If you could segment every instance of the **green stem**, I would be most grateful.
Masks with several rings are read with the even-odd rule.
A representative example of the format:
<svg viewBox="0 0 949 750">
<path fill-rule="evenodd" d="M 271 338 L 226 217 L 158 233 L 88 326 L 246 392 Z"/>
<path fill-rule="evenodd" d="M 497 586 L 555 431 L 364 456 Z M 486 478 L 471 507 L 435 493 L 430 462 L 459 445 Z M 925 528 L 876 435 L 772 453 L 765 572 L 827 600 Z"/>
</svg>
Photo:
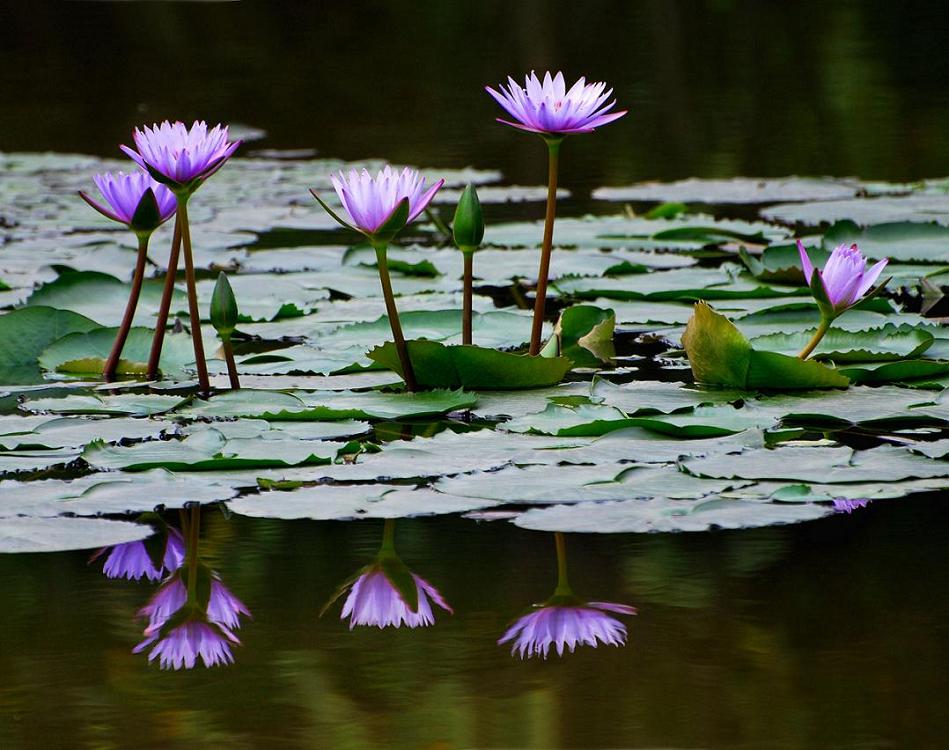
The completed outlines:
<svg viewBox="0 0 949 750">
<path fill-rule="evenodd" d="M 178 211 L 181 227 L 181 234 L 184 251 L 185 269 L 188 298 L 190 325 L 200 392 L 206 396 L 210 394 L 210 387 L 204 351 L 200 322 L 200 316 L 197 298 L 196 284 L 187 207 L 188 195 L 178 195 Z"/>
<path fill-rule="evenodd" d="M 386 518 L 384 525 L 383 539 L 380 551 L 380 556 L 386 555 L 395 556 L 394 530 L 395 532 L 395 519 L 391 518 Z"/>
<path fill-rule="evenodd" d="M 112 382 L 115 378 L 117 367 L 133 321 L 143 283 L 150 232 L 138 234 L 138 249 L 136 263 L 133 275 L 130 293 L 125 311 L 112 349 L 103 369 L 103 379 L 107 382 Z"/>
<path fill-rule="evenodd" d="M 388 317 L 403 376 L 407 391 L 412 392 L 417 391 L 417 385 L 407 346 L 403 334 L 391 284 L 387 261 L 387 245 L 381 244 L 375 246 L 378 268 Z"/>
<path fill-rule="evenodd" d="M 230 336 L 222 337 L 223 349 L 227 366 L 231 390 L 232 389 L 236 390 L 241 388 L 231 340 Z"/>
<path fill-rule="evenodd" d="M 200 505 L 196 503 L 191 508 L 186 547 L 186 562 L 188 569 L 188 577 L 187 588 L 189 601 L 195 601 L 196 597 L 198 565 L 198 549 L 200 525 Z"/>
<path fill-rule="evenodd" d="M 181 243 L 181 230 L 179 218 L 176 214 L 173 237 L 164 286 L 161 300 L 147 368 L 147 376 L 149 380 L 158 380 L 159 370 L 160 357 L 167 325 L 177 272 Z"/>
<path fill-rule="evenodd" d="M 558 583 L 555 591 L 555 595 L 569 596 L 573 593 L 567 577 L 567 561 L 564 535 L 560 532 L 555 532 L 555 542 L 557 555 L 558 569 Z"/>
<path fill-rule="evenodd" d="M 548 147 L 548 189 L 544 233 L 541 254 L 541 259 L 538 275 L 529 354 L 534 355 L 539 354 L 544 318 L 547 286 L 552 246 L 554 224 L 556 212 L 556 203 L 558 172 L 559 152 L 562 139 L 552 139 L 545 139 Z"/>
<path fill-rule="evenodd" d="M 828 318 L 822 317 L 819 325 L 813 337 L 797 357 L 803 360 L 807 358 L 820 342 L 829 329 L 832 321 Z"/>
<path fill-rule="evenodd" d="M 473 290 L 473 252 L 463 251 L 464 263 L 463 300 L 463 329 L 462 333 L 464 345 L 472 345 L 472 322 Z"/>
</svg>

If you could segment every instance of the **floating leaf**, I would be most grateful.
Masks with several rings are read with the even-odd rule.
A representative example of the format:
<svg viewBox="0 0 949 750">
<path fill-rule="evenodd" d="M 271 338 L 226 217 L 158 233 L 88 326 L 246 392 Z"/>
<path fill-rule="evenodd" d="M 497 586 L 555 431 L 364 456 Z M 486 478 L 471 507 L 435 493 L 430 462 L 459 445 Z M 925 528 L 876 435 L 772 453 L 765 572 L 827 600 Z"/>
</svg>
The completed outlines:
<svg viewBox="0 0 949 750">
<path fill-rule="evenodd" d="M 816 362 L 777 353 L 755 350 L 733 324 L 706 304 L 699 302 L 683 336 L 683 343 L 689 358 L 695 380 L 700 383 L 746 389 L 781 389 L 846 387 L 849 382 L 846 377 Z"/>
<path fill-rule="evenodd" d="M 0 553 L 27 553 L 50 552 L 90 549 L 140 540 L 149 536 L 154 532 L 150 526 L 123 521 L 82 518 L 48 518 L 9 517 L 0 519 Z"/>
<path fill-rule="evenodd" d="M 19 309 L 0 315 L 0 383 L 9 384 L 34 383 L 43 381 L 37 357 L 54 341 L 71 334 L 81 334 L 99 327 L 94 321 L 73 312 L 38 306 Z"/>
<path fill-rule="evenodd" d="M 869 331 L 850 331 L 832 327 L 818 345 L 811 356 L 815 358 L 843 362 L 889 361 L 917 357 L 933 344 L 933 334 L 924 329 L 905 326 L 886 325 L 885 327 Z M 801 351 L 814 335 L 814 330 L 804 330 L 789 334 L 781 333 L 756 337 L 749 342 L 758 349 L 778 352 L 791 355 Z"/>
<path fill-rule="evenodd" d="M 45 371 L 81 377 L 101 377 L 104 365 L 114 343 L 118 328 L 97 328 L 84 333 L 72 333 L 59 339 L 45 349 L 39 357 L 39 364 Z M 186 375 L 186 366 L 194 362 L 194 357 L 190 335 L 183 333 L 166 333 L 159 366 L 163 377 L 176 377 Z M 118 373 L 145 376 L 154 330 L 146 328 L 131 328 L 124 347 Z"/>
<path fill-rule="evenodd" d="M 470 390 L 511 390 L 547 387 L 558 383 L 571 368 L 572 361 L 564 357 L 549 358 L 510 353 L 471 345 L 448 345 L 431 341 L 407 341 L 417 383 L 426 388 L 464 388 Z M 401 375 L 401 367 L 395 346 L 390 342 L 367 353 L 370 359 Z"/>
</svg>

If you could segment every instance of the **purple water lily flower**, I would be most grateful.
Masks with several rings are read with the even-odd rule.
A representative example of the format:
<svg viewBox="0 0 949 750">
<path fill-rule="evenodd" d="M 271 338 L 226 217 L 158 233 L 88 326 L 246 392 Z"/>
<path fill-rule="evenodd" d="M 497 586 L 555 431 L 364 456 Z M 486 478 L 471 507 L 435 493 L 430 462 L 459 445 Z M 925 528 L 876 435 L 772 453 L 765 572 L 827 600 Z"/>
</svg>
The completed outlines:
<svg viewBox="0 0 949 750">
<path fill-rule="evenodd" d="M 577 645 L 589 645 L 595 647 L 601 643 L 617 646 L 625 646 L 627 630 L 624 624 L 606 612 L 612 612 L 627 615 L 636 615 L 636 608 L 627 605 L 605 602 L 579 602 L 575 604 L 547 604 L 539 606 L 536 610 L 518 619 L 498 641 L 498 645 L 514 640 L 511 653 L 518 652 L 522 659 L 537 656 L 547 657 L 550 647 L 554 646 L 559 656 L 563 655 L 565 648 L 573 652 Z"/>
<path fill-rule="evenodd" d="M 135 128 L 133 135 L 135 150 L 125 145 L 119 146 L 124 152 L 157 180 L 169 185 L 173 190 L 191 190 L 218 170 L 234 153 L 241 144 L 240 140 L 228 142 L 228 127 L 218 124 L 209 130 L 205 121 L 195 121 L 189 130 L 182 121 L 165 121 L 151 127 Z"/>
<path fill-rule="evenodd" d="M 154 644 L 148 656 L 148 662 L 159 659 L 160 669 L 190 669 L 196 666 L 199 657 L 207 668 L 223 664 L 234 663 L 231 644 L 240 644 L 239 640 L 228 628 L 196 618 L 189 618 L 172 628 L 165 634 L 161 635 L 161 627 L 150 627 L 145 630 L 146 639 L 133 649 L 133 653 L 139 653 Z"/>
<path fill-rule="evenodd" d="M 817 273 L 832 309 L 833 314 L 838 315 L 861 300 L 871 289 L 888 263 L 887 259 L 881 260 L 868 269 L 866 260 L 856 244 L 840 244 L 834 249 L 822 270 L 815 269 L 802 242 L 799 239 L 797 243 L 806 282 L 811 285 L 813 274 Z"/>
<path fill-rule="evenodd" d="M 139 611 L 139 615 L 148 620 L 148 629 L 159 628 L 184 607 L 187 602 L 187 589 L 180 571 L 163 583 L 145 606 Z M 240 628 L 240 615 L 251 616 L 249 609 L 220 580 L 213 572 L 210 584 L 210 594 L 206 609 L 207 620 L 230 630 Z"/>
<path fill-rule="evenodd" d="M 833 501 L 833 507 L 836 512 L 844 512 L 849 514 L 858 509 L 864 508 L 869 505 L 870 500 L 866 499 L 835 498 Z"/>
<path fill-rule="evenodd" d="M 156 565 L 149 553 L 145 541 L 138 541 L 121 544 L 99 550 L 91 559 L 95 559 L 108 552 L 102 571 L 110 578 L 125 578 L 131 580 L 139 580 L 144 577 L 151 581 L 157 581 L 164 575 L 175 571 L 183 564 L 185 556 L 185 547 L 183 538 L 178 530 L 168 527 L 165 539 L 165 544 L 160 567 Z"/>
<path fill-rule="evenodd" d="M 338 197 L 358 230 L 370 235 L 374 234 L 392 214 L 402 200 L 407 198 L 409 203 L 409 214 L 406 223 L 413 221 L 427 207 L 444 183 L 443 178 L 426 189 L 426 179 L 416 170 L 404 168 L 400 173 L 387 165 L 374 177 L 366 170 L 350 170 L 348 174 L 341 172 L 330 176 Z"/>
<path fill-rule="evenodd" d="M 500 92 L 487 86 L 486 90 L 516 121 L 497 118 L 498 122 L 523 130 L 544 135 L 564 135 L 590 132 L 625 115 L 627 111 L 610 112 L 617 102 L 609 100 L 612 95 L 612 89 L 607 90 L 605 82 L 588 83 L 583 76 L 568 90 L 562 73 L 558 72 L 552 77 L 550 72 L 545 73 L 543 83 L 532 70 L 530 75 L 525 77 L 525 87 L 521 87 L 512 77 L 508 77 L 508 86 L 499 85 Z"/>
<path fill-rule="evenodd" d="M 350 630 L 357 625 L 375 626 L 382 628 L 390 626 L 399 627 L 404 624 L 411 628 L 433 625 L 435 619 L 429 597 L 445 611 L 453 613 L 452 609 L 447 603 L 436 588 L 417 575 L 412 574 L 418 592 L 418 605 L 416 611 L 412 612 L 395 587 L 379 568 L 375 568 L 358 577 L 352 586 L 343 607 L 340 620 L 350 616 Z"/>
<path fill-rule="evenodd" d="M 82 190 L 79 195 L 93 208 L 106 217 L 135 229 L 132 225 L 137 211 L 147 191 L 151 190 L 156 208 L 154 225 L 145 228 L 153 229 L 166 221 L 175 213 L 177 202 L 173 193 L 165 186 L 158 183 L 145 172 L 124 173 L 120 171 L 116 173 L 97 174 L 92 179 L 106 202 L 106 206 L 94 200 Z"/>
</svg>

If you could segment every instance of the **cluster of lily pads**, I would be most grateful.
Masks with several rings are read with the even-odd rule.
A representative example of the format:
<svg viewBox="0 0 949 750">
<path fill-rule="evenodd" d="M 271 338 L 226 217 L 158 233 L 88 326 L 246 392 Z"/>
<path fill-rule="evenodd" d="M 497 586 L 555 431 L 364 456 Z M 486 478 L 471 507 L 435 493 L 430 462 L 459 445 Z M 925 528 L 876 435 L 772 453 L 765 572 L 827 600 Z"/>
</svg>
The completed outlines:
<svg viewBox="0 0 949 750">
<path fill-rule="evenodd" d="M 938 180 L 902 185 L 822 178 L 699 180 L 598 189 L 589 204 L 593 214 L 555 218 L 556 201 L 571 198 L 556 182 L 564 137 L 617 119 L 603 85 L 566 87 L 560 75 L 494 92 L 516 126 L 543 136 L 550 156 L 547 187 L 506 186 L 494 171 L 444 170 L 430 186 L 416 172 L 264 151 L 237 158 L 227 129 L 169 124 L 137 131 L 133 156 L 145 172 L 99 177 L 102 211 L 133 231 L 117 231 L 74 198 L 92 171 L 115 172 L 122 164 L 83 156 L 0 153 L 0 506 L 0 552 L 78 549 L 137 542 L 154 530 L 126 517 L 193 504 L 220 504 L 232 513 L 268 518 L 357 519 L 459 512 L 479 521 L 506 519 L 526 529 L 560 532 L 700 531 L 812 520 L 881 500 L 947 487 L 949 339 L 939 321 L 949 244 L 949 182 Z M 523 212 L 547 199 L 545 222 L 523 221 Z M 317 194 L 328 212 L 318 211 L 304 188 Z M 170 253 L 155 253 L 156 237 L 168 241 Z M 179 254 L 184 254 L 184 284 L 176 275 Z"/>
</svg>

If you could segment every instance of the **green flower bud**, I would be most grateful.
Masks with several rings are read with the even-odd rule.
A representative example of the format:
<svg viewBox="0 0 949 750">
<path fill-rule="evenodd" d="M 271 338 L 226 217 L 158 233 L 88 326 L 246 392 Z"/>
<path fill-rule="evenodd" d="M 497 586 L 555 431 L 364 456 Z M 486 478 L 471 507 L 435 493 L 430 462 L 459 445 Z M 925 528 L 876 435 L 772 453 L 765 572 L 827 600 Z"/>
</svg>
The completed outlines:
<svg viewBox="0 0 949 750">
<path fill-rule="evenodd" d="M 468 184 L 465 189 L 457 205 L 453 222 L 453 236 L 455 244 L 465 252 L 473 252 L 479 247 L 483 239 L 485 228 L 481 206 L 476 190 L 472 184 Z"/>
<path fill-rule="evenodd" d="M 216 282 L 210 305 L 210 315 L 211 323 L 222 338 L 229 338 L 234 331 L 238 321 L 238 308 L 234 294 L 225 274 L 221 271 Z"/>
</svg>

